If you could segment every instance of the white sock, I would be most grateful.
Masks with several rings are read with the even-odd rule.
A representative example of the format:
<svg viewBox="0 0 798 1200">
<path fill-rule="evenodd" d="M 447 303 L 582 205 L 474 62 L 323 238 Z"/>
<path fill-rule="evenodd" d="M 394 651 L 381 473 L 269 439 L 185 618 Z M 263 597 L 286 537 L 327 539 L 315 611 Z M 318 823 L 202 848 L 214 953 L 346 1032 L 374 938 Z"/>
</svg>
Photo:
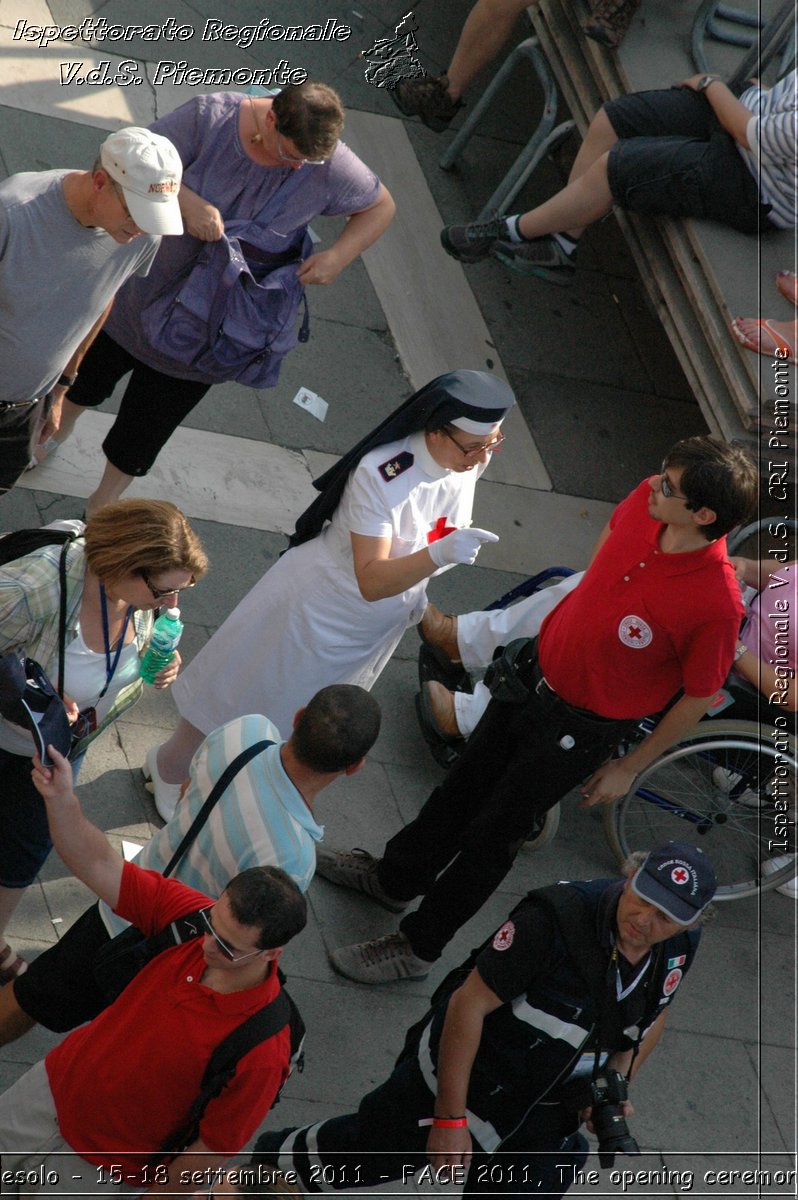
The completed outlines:
<svg viewBox="0 0 798 1200">
<path fill-rule="evenodd" d="M 555 233 L 551 235 L 555 241 L 559 244 L 565 254 L 572 258 L 578 246 L 578 241 L 569 237 L 568 235 L 561 233 Z"/>
<path fill-rule="evenodd" d="M 506 218 L 506 227 L 508 240 L 513 243 L 520 243 L 525 240 L 518 228 L 518 222 L 521 214 L 515 214 Z"/>
</svg>

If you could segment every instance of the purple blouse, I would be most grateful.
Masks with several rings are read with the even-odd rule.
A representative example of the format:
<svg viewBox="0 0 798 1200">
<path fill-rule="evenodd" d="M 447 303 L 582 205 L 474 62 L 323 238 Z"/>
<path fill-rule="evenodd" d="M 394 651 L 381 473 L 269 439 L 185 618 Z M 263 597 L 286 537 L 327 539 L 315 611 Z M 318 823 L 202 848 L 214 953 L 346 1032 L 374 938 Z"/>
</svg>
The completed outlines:
<svg viewBox="0 0 798 1200">
<path fill-rule="evenodd" d="M 243 147 L 238 133 L 240 105 L 248 98 L 240 92 L 221 92 L 194 97 L 174 112 L 154 122 L 149 128 L 172 140 L 182 159 L 185 185 L 218 208 L 224 220 L 254 220 L 294 169 L 290 167 L 265 167 L 252 161 Z M 291 236 L 317 216 L 356 213 L 373 205 L 379 196 L 380 180 L 345 144 L 339 142 L 329 160 L 322 165 L 300 167 L 304 180 L 292 193 L 284 208 L 270 211 L 269 229 L 290 244 Z M 139 315 L 144 306 L 198 255 L 204 243 L 187 234 L 164 237 L 148 276 L 135 277 L 119 290 L 103 331 L 144 364 L 178 378 L 210 383 L 215 381 L 151 349 L 144 335 Z"/>
</svg>

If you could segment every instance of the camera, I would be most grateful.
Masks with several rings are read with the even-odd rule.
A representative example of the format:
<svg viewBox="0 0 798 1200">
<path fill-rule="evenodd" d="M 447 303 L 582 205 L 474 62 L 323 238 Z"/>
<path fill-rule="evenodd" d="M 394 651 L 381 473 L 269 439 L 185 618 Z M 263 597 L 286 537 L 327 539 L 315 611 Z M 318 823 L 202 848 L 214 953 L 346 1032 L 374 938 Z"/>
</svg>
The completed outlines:
<svg viewBox="0 0 798 1200">
<path fill-rule="evenodd" d="M 626 1077 L 616 1070 L 610 1068 L 591 1082 L 592 1122 L 598 1142 L 599 1163 L 602 1168 L 609 1168 L 613 1166 L 616 1152 L 636 1156 L 641 1153 L 637 1142 L 631 1135 L 623 1113 L 623 1102 L 628 1099 L 628 1089 Z"/>
</svg>

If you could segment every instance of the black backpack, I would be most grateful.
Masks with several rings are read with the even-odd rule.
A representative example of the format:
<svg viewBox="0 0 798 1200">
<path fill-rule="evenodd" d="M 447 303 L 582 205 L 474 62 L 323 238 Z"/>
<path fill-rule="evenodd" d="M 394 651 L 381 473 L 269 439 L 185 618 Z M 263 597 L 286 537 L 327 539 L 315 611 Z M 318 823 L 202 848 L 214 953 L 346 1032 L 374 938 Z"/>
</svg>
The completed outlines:
<svg viewBox="0 0 798 1200">
<path fill-rule="evenodd" d="M 168 1138 L 162 1148 L 163 1152 L 178 1153 L 198 1138 L 201 1119 L 209 1102 L 220 1094 L 235 1075 L 239 1061 L 250 1051 L 288 1026 L 290 1034 L 289 1076 L 295 1070 L 301 1073 L 304 1068 L 304 1042 L 306 1029 L 298 1008 L 285 987 L 283 973 L 278 969 L 281 989 L 273 1001 L 250 1016 L 228 1034 L 215 1049 L 208 1063 L 202 1079 L 199 1094 L 193 1103 L 185 1122 Z M 283 1084 L 273 1102 L 272 1107 L 279 1103 Z"/>
<path fill-rule="evenodd" d="M 43 528 L 29 528 L 8 533 L 0 537 L 0 566 L 26 556 L 45 546 L 58 545 L 74 541 L 79 535 L 72 531 Z"/>
</svg>

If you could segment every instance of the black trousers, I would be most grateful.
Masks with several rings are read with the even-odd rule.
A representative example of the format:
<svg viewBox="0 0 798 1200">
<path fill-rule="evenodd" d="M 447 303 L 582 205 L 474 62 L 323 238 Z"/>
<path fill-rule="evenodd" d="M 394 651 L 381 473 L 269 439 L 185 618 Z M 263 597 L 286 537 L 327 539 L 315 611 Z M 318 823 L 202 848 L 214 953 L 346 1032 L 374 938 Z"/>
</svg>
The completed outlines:
<svg viewBox="0 0 798 1200">
<path fill-rule="evenodd" d="M 620 740 L 636 722 L 609 720 L 569 707 L 540 683 L 541 675 L 534 657 L 525 669 L 532 689 L 528 702 L 518 706 L 492 700 L 459 759 L 442 785 L 435 789 L 416 818 L 387 843 L 378 871 L 379 882 L 392 897 L 409 900 L 422 894 L 421 907 L 403 918 L 399 926 L 419 957 L 435 961 L 458 929 L 480 909 L 509 871 L 519 849 L 535 826 L 535 820 L 614 754 Z"/>
<path fill-rule="evenodd" d="M 6 405 L 0 402 L 0 495 L 12 489 L 29 464 L 31 457 L 33 440 L 40 423 L 43 419 L 42 408 L 43 400 L 34 400 L 29 403 L 18 405 Z"/>
<path fill-rule="evenodd" d="M 108 461 L 125 475 L 140 476 L 147 474 L 169 437 L 213 385 L 179 379 L 144 365 L 101 330 L 82 362 L 76 384 L 69 390 L 68 399 L 80 407 L 97 407 L 110 397 L 120 379 L 132 372 L 121 402 L 119 412 L 102 445 Z"/>
<path fill-rule="evenodd" d="M 296 1173 L 301 1190 L 309 1193 L 372 1187 L 393 1179 L 406 1184 L 408 1197 L 416 1195 L 409 1181 L 417 1170 L 428 1165 L 425 1148 L 429 1130 L 417 1122 L 432 1115 L 433 1098 L 414 1060 L 398 1063 L 389 1079 L 362 1099 L 356 1112 L 298 1129 L 287 1129 L 263 1134 L 256 1143 L 253 1164 L 272 1165 L 289 1174 Z M 579 1118 L 565 1113 L 559 1104 L 535 1106 L 494 1154 L 485 1153 L 476 1141 L 463 1195 L 533 1195 L 558 1200 L 574 1180 L 574 1171 L 582 1168 L 587 1156 L 587 1141 L 573 1129 Z"/>
</svg>

